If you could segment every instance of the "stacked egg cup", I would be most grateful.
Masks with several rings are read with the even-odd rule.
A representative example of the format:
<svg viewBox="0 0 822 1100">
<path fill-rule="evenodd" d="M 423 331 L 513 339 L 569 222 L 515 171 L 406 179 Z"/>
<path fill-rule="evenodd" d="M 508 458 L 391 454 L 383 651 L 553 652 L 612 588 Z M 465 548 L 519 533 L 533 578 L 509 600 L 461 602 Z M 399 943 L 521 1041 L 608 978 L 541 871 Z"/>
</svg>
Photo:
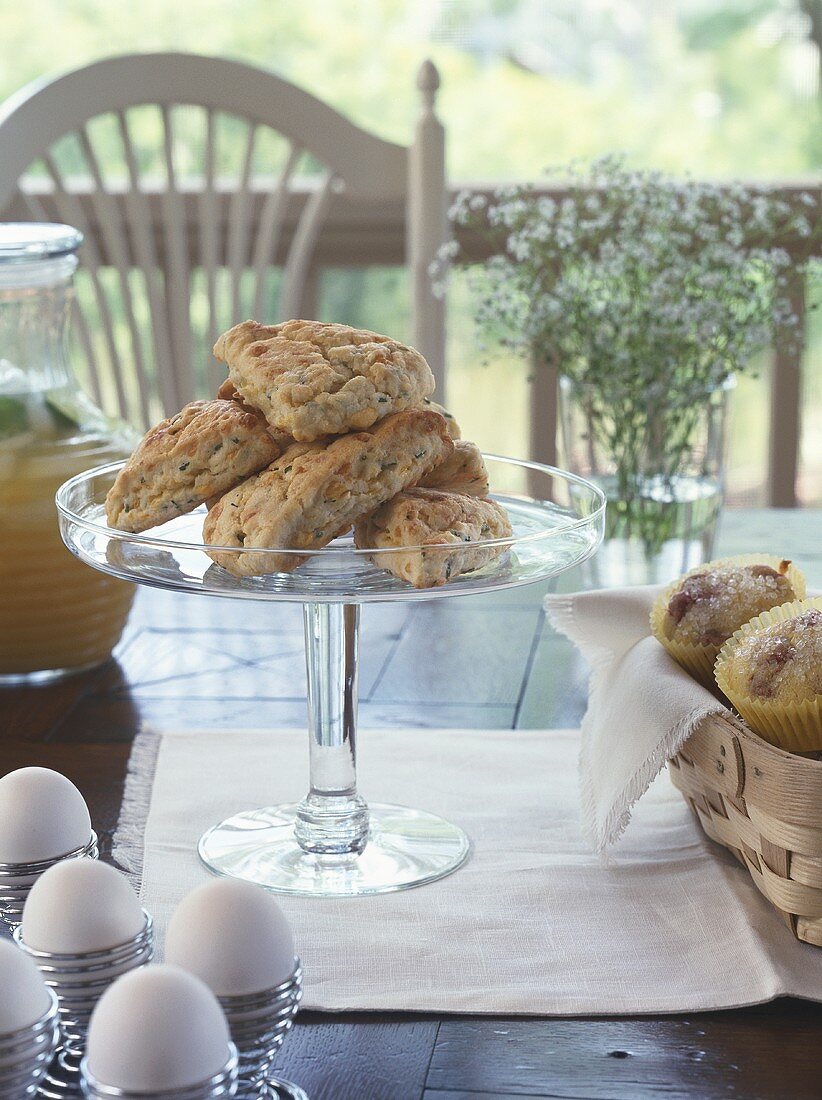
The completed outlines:
<svg viewBox="0 0 822 1100">
<path fill-rule="evenodd" d="M 111 866 L 95 861 L 67 861 L 56 864 L 43 874 L 32 887 L 24 908 L 21 923 L 14 933 L 14 940 L 38 967 L 58 999 L 62 1048 L 58 1057 L 58 1071 L 52 1083 L 59 1096 L 63 1084 L 76 1080 L 85 1047 L 90 1018 L 99 999 L 118 977 L 151 961 L 155 950 L 152 919 L 142 909 L 128 880 Z"/>
<path fill-rule="evenodd" d="M 0 854 L 12 871 L 19 865 L 6 857 L 38 853 L 47 867 L 28 887 L 20 921 L 14 920 L 14 943 L 0 943 L 0 1098 L 18 1100 L 38 1094 L 57 1099 L 82 1092 L 88 1098 L 199 1100 L 233 1096 L 306 1100 L 302 1089 L 270 1077 L 270 1067 L 293 1022 L 301 1000 L 302 974 L 289 926 L 274 899 L 259 887 L 227 878 L 210 881 L 184 898 L 169 924 L 165 965 L 151 964 L 154 953 L 154 926 L 127 879 L 110 865 L 76 857 L 78 835 L 93 836 L 87 808 L 78 789 L 57 772 L 32 767 L 0 778 Z M 29 847 L 19 844 L 28 829 Z"/>
<path fill-rule="evenodd" d="M 97 837 L 92 828 L 89 812 L 81 794 L 68 779 L 56 772 L 42 768 L 24 768 L 0 778 L 0 920 L 13 930 L 19 924 L 27 897 L 34 884 L 44 872 L 57 863 L 72 859 L 96 859 L 98 855 Z"/>
<path fill-rule="evenodd" d="M 0 1095 L 6 1100 L 22 1100 L 35 1096 L 57 1049 L 59 1035 L 57 998 L 47 987 L 34 963 L 7 941 L 0 940 L 0 1067 Z"/>
</svg>

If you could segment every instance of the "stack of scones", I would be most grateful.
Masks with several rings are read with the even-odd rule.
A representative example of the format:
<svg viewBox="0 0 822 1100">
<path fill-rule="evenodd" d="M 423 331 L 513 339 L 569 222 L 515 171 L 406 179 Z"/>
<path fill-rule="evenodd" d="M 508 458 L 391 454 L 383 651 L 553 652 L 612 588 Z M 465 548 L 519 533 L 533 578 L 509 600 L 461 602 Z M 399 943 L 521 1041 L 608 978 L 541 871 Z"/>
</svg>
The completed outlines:
<svg viewBox="0 0 822 1100">
<path fill-rule="evenodd" d="M 293 320 L 271 326 L 245 320 L 218 338 L 213 354 L 228 367 L 228 377 L 213 400 L 193 402 L 149 431 L 120 472 L 105 501 L 108 524 L 123 531 L 142 532 L 206 504 L 203 537 L 213 560 L 233 575 L 241 577 L 291 571 L 306 559 L 294 550 L 316 551 L 353 529 L 357 548 L 389 551 L 374 556 L 379 566 L 418 588 L 434 587 L 487 564 L 506 548 L 492 542 L 512 535 L 505 509 L 489 498 L 488 473 L 477 445 L 461 439 L 456 419 L 431 401 L 435 378 L 418 351 L 387 337 L 338 324 Z"/>
</svg>

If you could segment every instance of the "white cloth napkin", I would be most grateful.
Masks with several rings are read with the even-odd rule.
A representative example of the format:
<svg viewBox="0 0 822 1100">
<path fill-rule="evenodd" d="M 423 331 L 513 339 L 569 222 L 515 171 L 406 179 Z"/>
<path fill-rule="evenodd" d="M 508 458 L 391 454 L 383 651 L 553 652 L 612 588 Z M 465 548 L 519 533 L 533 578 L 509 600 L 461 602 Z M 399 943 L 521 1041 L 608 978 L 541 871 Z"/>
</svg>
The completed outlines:
<svg viewBox="0 0 822 1100">
<path fill-rule="evenodd" d="M 651 607 L 660 587 L 650 586 L 546 596 L 545 607 L 550 623 L 575 644 L 592 668 L 588 708 L 581 725 L 580 776 L 583 828 L 600 853 L 619 838 L 629 822 L 632 808 L 666 763 L 677 752 L 697 726 L 708 715 L 726 711 L 708 690 L 694 681 L 650 634 L 649 618 Z"/>
</svg>

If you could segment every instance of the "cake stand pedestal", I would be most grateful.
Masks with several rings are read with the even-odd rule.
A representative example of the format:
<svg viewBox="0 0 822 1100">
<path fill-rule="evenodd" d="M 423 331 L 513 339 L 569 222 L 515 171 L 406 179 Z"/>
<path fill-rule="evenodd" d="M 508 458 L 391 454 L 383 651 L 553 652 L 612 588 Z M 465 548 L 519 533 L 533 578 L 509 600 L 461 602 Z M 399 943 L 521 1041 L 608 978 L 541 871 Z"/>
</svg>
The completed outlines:
<svg viewBox="0 0 822 1100">
<path fill-rule="evenodd" d="M 408 807 L 367 803 L 357 792 L 356 761 L 357 673 L 360 608 L 357 604 L 307 603 L 303 606 L 308 687 L 310 790 L 301 802 L 239 813 L 208 830 L 199 842 L 199 856 L 215 873 L 245 878 L 277 892 L 312 895 L 372 894 L 393 891 L 435 880 L 455 870 L 467 858 L 471 844 L 462 829 L 429 812 Z"/>
<path fill-rule="evenodd" d="M 513 536 L 482 542 L 497 555 L 482 568 L 460 576 L 440 587 L 416 590 L 381 567 L 394 551 L 357 549 L 350 534 L 317 551 L 225 549 L 238 556 L 254 553 L 255 571 L 268 554 L 272 566 L 293 554 L 293 567 L 284 572 L 238 577 L 213 563 L 202 540 L 203 508 L 145 534 L 127 534 L 106 526 L 104 498 L 122 464 L 116 463 L 81 474 L 62 485 L 56 497 L 62 536 L 71 551 L 92 567 L 132 582 L 233 599 L 300 602 L 304 610 L 310 773 L 310 789 L 302 801 L 238 813 L 208 829 L 198 844 L 199 857 L 212 872 L 249 880 L 277 893 L 316 896 L 351 896 L 392 892 L 436 880 L 456 870 L 470 854 L 470 841 L 461 828 L 425 810 L 393 805 L 367 804 L 357 791 L 357 669 L 360 605 L 372 602 L 427 600 L 496 591 L 549 579 L 583 562 L 597 550 L 603 535 L 605 499 L 600 489 L 571 474 L 535 463 L 488 455 L 486 459 L 495 499 L 508 510 Z M 438 545 L 433 552 L 456 562 L 464 543 Z M 431 547 L 403 549 L 431 554 Z"/>
</svg>

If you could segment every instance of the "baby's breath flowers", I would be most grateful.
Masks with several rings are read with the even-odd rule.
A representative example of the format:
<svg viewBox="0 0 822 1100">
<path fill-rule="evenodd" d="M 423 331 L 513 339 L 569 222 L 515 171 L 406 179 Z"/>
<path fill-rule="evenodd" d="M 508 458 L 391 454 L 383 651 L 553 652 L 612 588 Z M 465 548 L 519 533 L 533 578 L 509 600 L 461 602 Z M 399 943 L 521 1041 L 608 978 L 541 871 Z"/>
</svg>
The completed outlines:
<svg viewBox="0 0 822 1100">
<path fill-rule="evenodd" d="M 587 419 L 596 441 L 611 456 L 620 502 L 630 501 L 647 479 L 673 478 L 691 447 L 691 435 L 706 402 L 738 373 L 751 370 L 755 353 L 779 330 L 781 340 L 799 336 L 786 289 L 802 259 L 784 249 L 783 241 L 809 241 L 819 221 L 813 195 L 790 202 L 762 190 L 677 179 L 654 171 L 629 171 L 621 158 L 607 157 L 549 174 L 563 183 L 555 198 L 519 186 L 496 191 L 490 200 L 481 194 L 461 193 L 450 212 L 455 225 L 483 228 L 499 246 L 489 260 L 469 268 L 477 322 L 484 335 L 525 354 L 535 370 L 551 364 L 588 396 Z M 442 290 L 460 250 L 454 241 L 445 246 L 431 271 Z"/>
</svg>

